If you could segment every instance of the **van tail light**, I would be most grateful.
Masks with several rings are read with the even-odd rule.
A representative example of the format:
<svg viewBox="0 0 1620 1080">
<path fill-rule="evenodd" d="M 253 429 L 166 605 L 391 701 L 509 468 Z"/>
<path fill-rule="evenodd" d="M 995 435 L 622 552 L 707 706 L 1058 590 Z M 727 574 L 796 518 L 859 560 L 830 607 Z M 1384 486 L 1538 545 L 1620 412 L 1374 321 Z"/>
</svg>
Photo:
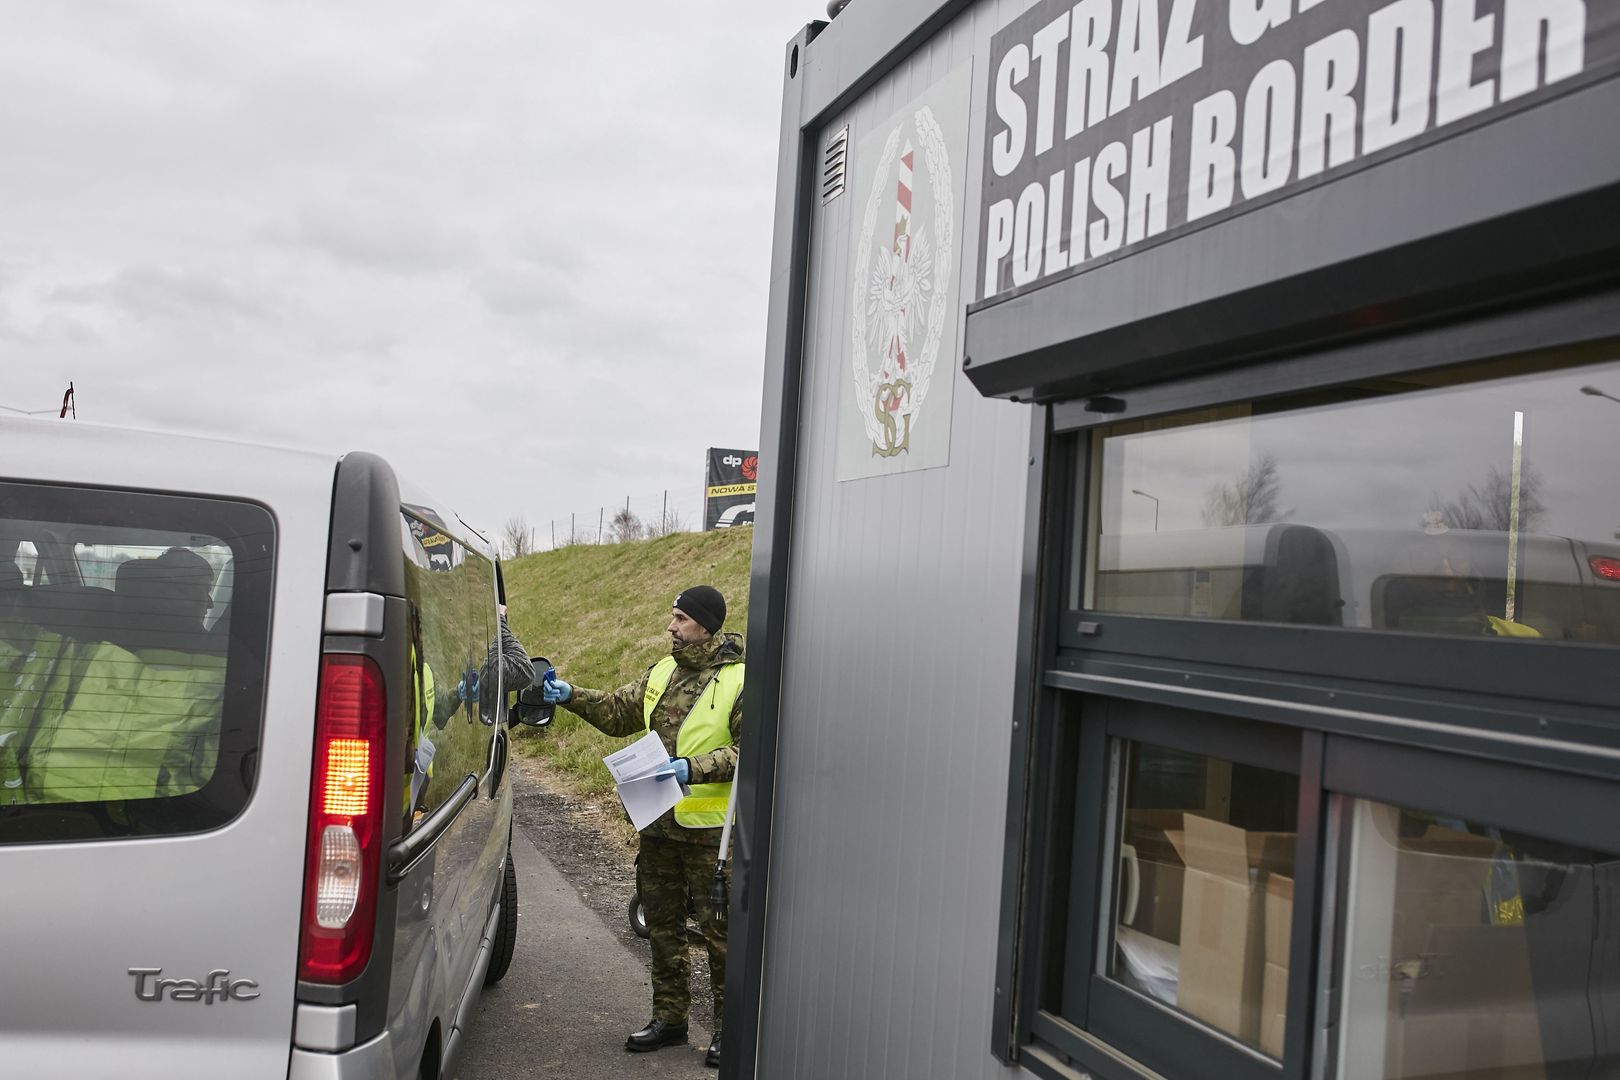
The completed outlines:
<svg viewBox="0 0 1620 1080">
<path fill-rule="evenodd" d="M 323 654 L 318 695 L 300 948 L 299 978 L 316 983 L 341 984 L 363 971 L 371 953 L 379 886 L 385 742 L 387 729 L 386 696 L 382 673 L 375 661 L 360 655 Z"/>
<path fill-rule="evenodd" d="M 1590 568 L 1598 578 L 1610 581 L 1620 582 L 1620 558 L 1601 556 L 1590 556 L 1589 561 Z"/>
</svg>

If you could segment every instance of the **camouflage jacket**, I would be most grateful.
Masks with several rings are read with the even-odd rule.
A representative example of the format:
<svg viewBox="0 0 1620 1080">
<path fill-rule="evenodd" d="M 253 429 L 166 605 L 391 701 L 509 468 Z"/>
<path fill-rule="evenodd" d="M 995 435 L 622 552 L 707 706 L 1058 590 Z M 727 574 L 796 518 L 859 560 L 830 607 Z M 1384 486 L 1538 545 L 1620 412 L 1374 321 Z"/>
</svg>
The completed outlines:
<svg viewBox="0 0 1620 1080">
<path fill-rule="evenodd" d="M 677 667 L 652 714 L 652 729 L 658 733 L 671 757 L 675 754 L 678 732 L 688 713 L 720 666 L 743 662 L 743 640 L 740 635 L 727 633 L 673 651 Z M 566 707 L 608 736 L 623 737 L 645 732 L 644 699 L 651 667 L 635 681 L 611 692 L 575 686 Z M 729 718 L 731 744 L 689 759 L 691 783 L 721 783 L 734 779 L 743 707 L 740 697 Z M 649 834 L 704 843 L 718 843 L 718 829 L 688 829 L 676 824 L 671 811 L 643 831 Z"/>
</svg>

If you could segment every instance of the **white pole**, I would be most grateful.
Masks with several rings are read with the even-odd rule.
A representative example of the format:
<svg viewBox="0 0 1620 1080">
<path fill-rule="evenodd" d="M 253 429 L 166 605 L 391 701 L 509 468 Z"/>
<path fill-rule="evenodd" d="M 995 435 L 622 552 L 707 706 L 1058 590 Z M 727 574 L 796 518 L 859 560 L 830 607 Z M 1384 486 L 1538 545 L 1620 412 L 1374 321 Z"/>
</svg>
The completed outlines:
<svg viewBox="0 0 1620 1080">
<path fill-rule="evenodd" d="M 1517 551 L 1520 522 L 1522 449 L 1524 412 L 1516 410 L 1514 417 L 1508 556 L 1505 617 L 1508 622 L 1514 621 L 1516 593 Z"/>
</svg>

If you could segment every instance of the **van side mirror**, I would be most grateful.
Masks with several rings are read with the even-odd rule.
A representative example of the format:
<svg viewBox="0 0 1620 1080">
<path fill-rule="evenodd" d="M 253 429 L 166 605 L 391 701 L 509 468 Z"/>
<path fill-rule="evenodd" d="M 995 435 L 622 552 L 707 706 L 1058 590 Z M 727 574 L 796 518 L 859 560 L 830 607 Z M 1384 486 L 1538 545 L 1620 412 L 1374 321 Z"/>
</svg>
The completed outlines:
<svg viewBox="0 0 1620 1080">
<path fill-rule="evenodd" d="M 528 726 L 543 728 L 551 723 L 555 712 L 555 705 L 543 701 L 541 678 L 544 672 L 552 667 L 545 657 L 536 656 L 531 658 L 535 673 L 534 679 L 529 686 L 518 690 L 516 702 L 508 712 L 509 724 L 514 722 Z"/>
</svg>

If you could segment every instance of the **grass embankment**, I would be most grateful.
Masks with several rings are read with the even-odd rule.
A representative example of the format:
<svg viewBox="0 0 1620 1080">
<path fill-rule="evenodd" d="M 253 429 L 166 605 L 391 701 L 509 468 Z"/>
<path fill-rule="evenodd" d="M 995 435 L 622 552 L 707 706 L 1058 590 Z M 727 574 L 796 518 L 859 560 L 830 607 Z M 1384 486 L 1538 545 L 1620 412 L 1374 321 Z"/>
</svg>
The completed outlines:
<svg viewBox="0 0 1620 1080">
<path fill-rule="evenodd" d="M 509 625 L 532 654 L 547 657 L 565 682 L 600 689 L 615 689 L 638 678 L 645 669 L 669 651 L 670 636 L 665 632 L 673 599 L 682 588 L 707 583 L 722 591 L 728 608 L 724 630 L 745 635 L 752 528 L 735 528 L 620 544 L 566 547 L 504 563 Z M 562 707 L 551 725 L 541 729 L 516 727 L 518 752 L 542 758 L 577 791 L 594 795 L 612 791 L 612 782 L 601 758 L 629 741 L 606 737 Z"/>
</svg>

